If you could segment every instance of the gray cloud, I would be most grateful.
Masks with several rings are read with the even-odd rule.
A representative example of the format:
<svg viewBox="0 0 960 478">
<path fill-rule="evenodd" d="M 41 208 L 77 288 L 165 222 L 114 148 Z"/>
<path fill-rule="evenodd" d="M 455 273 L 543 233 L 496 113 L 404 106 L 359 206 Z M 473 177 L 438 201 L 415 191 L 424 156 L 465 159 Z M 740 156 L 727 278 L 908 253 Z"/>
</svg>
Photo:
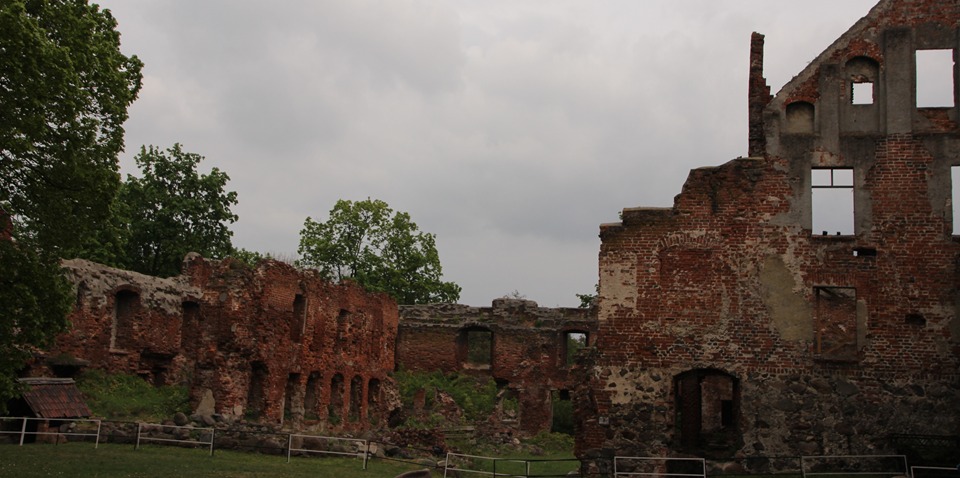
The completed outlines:
<svg viewBox="0 0 960 478">
<path fill-rule="evenodd" d="M 123 165 L 130 172 L 133 155 L 142 143 L 166 146 L 179 141 L 231 175 L 230 187 L 240 194 L 234 243 L 245 248 L 294 255 L 304 217 L 323 219 L 337 199 L 379 198 L 410 214 L 422 229 L 436 234 L 446 277 L 464 287 L 462 302 L 480 306 L 515 289 L 547 306 L 578 304 L 575 293 L 589 292 L 596 281 L 599 224 L 616 220 L 619 209 L 640 205 L 669 206 L 691 168 L 719 164 L 746 153 L 746 84 L 749 36 L 754 30 L 767 34 L 766 74 L 774 92 L 873 6 L 873 0 L 796 2 L 749 0 L 558 1 L 544 2 L 505 0 L 287 1 L 273 4 L 239 1 L 99 1 L 117 16 L 125 52 L 139 55 L 146 63 L 144 89 L 131 110 Z"/>
</svg>

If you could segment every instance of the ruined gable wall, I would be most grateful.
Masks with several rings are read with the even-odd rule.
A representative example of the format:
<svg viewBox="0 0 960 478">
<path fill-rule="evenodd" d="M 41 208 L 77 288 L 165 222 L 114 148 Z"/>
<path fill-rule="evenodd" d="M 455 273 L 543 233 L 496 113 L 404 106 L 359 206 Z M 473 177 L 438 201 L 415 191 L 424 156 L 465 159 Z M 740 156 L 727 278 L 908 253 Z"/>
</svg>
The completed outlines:
<svg viewBox="0 0 960 478">
<path fill-rule="evenodd" d="M 625 209 L 622 223 L 601 226 L 600 285 L 598 354 L 590 385 L 578 391 L 579 418 L 578 453 L 589 455 L 602 448 L 642 455 L 681 451 L 716 457 L 870 453 L 889 448 L 888 435 L 900 433 L 955 434 L 960 430 L 960 415 L 954 405 L 960 396 L 960 325 L 957 320 L 958 242 L 951 235 L 950 166 L 960 165 L 956 108 L 915 108 L 912 52 L 918 48 L 959 48 L 957 2 L 884 0 L 763 107 L 764 156 L 692 171 L 672 209 Z M 823 236 L 812 230 L 811 168 L 852 168 L 855 233 Z M 851 106 L 850 89 L 867 62 L 848 62 L 864 55 L 877 61 L 875 104 Z M 790 103 L 807 100 L 813 115 L 791 115 Z M 757 470 L 776 465 L 764 460 L 745 461 Z M 805 128 L 790 123 L 798 118 L 811 121 Z M 724 414 L 716 404 L 735 408 Z M 722 419 L 731 423 L 715 429 Z"/>
<path fill-rule="evenodd" d="M 396 349 L 397 368 L 415 371 L 441 371 L 445 373 L 472 373 L 489 375 L 501 385 L 515 392 L 519 402 L 520 431 L 532 435 L 551 428 L 552 421 L 552 391 L 570 390 L 575 386 L 574 367 L 566 363 L 564 340 L 569 331 L 584 332 L 592 345 L 596 331 L 596 321 L 591 309 L 555 309 L 538 307 L 532 300 L 496 299 L 491 307 L 472 307 L 454 304 L 400 306 L 401 319 Z M 492 333 L 493 343 L 489 367 L 467 363 L 466 330 L 487 330 Z"/>
</svg>

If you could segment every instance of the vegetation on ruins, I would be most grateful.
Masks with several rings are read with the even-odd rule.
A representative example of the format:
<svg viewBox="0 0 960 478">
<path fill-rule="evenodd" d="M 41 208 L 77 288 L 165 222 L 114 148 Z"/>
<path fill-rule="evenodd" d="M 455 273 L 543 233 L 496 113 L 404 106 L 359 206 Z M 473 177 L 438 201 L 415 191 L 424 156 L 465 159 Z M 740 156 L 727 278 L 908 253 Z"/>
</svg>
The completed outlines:
<svg viewBox="0 0 960 478">
<path fill-rule="evenodd" d="M 425 391 L 425 409 L 429 410 L 434 408 L 434 401 L 437 390 L 450 396 L 462 410 L 464 418 L 469 421 L 486 420 L 496 409 L 498 392 L 496 384 L 489 376 L 477 376 L 461 374 L 451 374 L 447 375 L 439 371 L 429 372 L 419 372 L 400 370 L 394 376 L 399 389 L 404 408 L 410 411 L 414 406 L 415 395 L 421 390 Z M 416 420 L 408 420 L 407 426 L 429 426 L 438 425 L 445 417 L 434 416 L 427 419 L 428 423 L 421 423 Z"/>
<path fill-rule="evenodd" d="M 421 232 L 407 212 L 395 212 L 382 200 L 369 199 L 361 201 L 339 200 L 330 212 L 327 221 L 319 222 L 306 218 L 301 234 L 299 249 L 301 266 L 316 268 L 334 280 L 352 279 L 369 290 L 388 293 L 401 304 L 420 304 L 458 301 L 461 288 L 455 283 L 441 281 L 442 270 L 433 234 Z"/>
<path fill-rule="evenodd" d="M 160 420 L 167 419 L 178 412 L 190 413 L 188 390 L 186 386 L 166 386 L 154 387 L 138 376 L 123 374 L 113 374 L 91 368 L 77 378 L 77 385 L 95 416 L 116 420 Z"/>
<path fill-rule="evenodd" d="M 65 328 L 70 297 L 56 262 L 62 257 L 76 256 L 96 242 L 111 217 L 110 204 L 120 185 L 117 156 L 123 147 L 123 123 L 141 85 L 141 61 L 120 53 L 116 20 L 107 12 L 82 0 L 10 0 L 0 5 L 0 120 L 0 210 L 8 212 L 15 227 L 12 231 L 13 241 L 0 241 L 0 270 L 4 270 L 0 304 L 0 405 L 15 392 L 14 376 L 34 347 L 42 347 Z"/>
<path fill-rule="evenodd" d="M 127 224 L 124 254 L 121 263 L 134 270 L 150 275 L 165 277 L 179 274 L 184 256 L 190 252 L 196 252 L 205 257 L 221 258 L 231 254 L 233 250 L 228 224 L 237 221 L 237 216 L 229 209 L 237 203 L 237 193 L 225 190 L 229 175 L 215 167 L 207 174 L 198 173 L 198 165 L 204 159 L 201 155 L 184 151 L 179 143 L 164 151 L 153 146 L 143 147 L 135 160 L 141 171 L 141 177 L 128 176 L 118 195 L 118 211 Z"/>
</svg>

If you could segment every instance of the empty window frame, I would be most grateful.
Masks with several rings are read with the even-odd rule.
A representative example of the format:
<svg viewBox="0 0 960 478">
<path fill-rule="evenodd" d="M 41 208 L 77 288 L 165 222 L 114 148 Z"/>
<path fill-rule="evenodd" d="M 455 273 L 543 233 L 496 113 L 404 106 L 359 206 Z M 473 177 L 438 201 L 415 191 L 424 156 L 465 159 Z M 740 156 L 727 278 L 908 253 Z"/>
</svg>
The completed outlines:
<svg viewBox="0 0 960 478">
<path fill-rule="evenodd" d="M 293 304 L 293 319 L 290 326 L 291 327 L 290 332 L 291 340 L 295 342 L 301 342 L 305 327 L 306 317 L 306 300 L 304 294 L 296 294 Z"/>
<path fill-rule="evenodd" d="M 564 365 L 571 366 L 575 364 L 575 359 L 578 351 L 588 346 L 588 336 L 586 332 L 582 331 L 568 331 L 563 334 L 563 345 Z"/>
<path fill-rule="evenodd" d="M 875 60 L 871 58 L 863 56 L 859 56 L 849 60 L 844 67 L 850 79 L 850 98 L 851 104 L 858 105 L 871 105 L 875 103 L 876 89 L 876 82 L 879 75 L 879 63 Z"/>
<path fill-rule="evenodd" d="M 870 105 L 874 103 L 874 84 L 871 82 L 851 82 L 851 100 L 853 105 Z"/>
<path fill-rule="evenodd" d="M 813 168 L 811 172 L 811 182 L 812 230 L 814 235 L 854 235 L 854 195 L 853 168 Z"/>
<path fill-rule="evenodd" d="M 135 292 L 127 290 L 121 290 L 116 293 L 115 300 L 115 308 L 111 331 L 110 349 L 122 349 L 131 346 L 133 341 L 134 322 L 139 306 L 139 295 Z"/>
<path fill-rule="evenodd" d="M 464 367 L 476 369 L 489 369 L 492 367 L 493 351 L 493 332 L 488 329 L 480 327 L 472 327 L 461 330 L 458 342 L 459 354 L 461 358 L 461 362 Z"/>
<path fill-rule="evenodd" d="M 952 197 L 952 235 L 960 235 L 960 166 L 952 166 L 951 171 Z"/>
<path fill-rule="evenodd" d="M 814 291 L 815 297 L 815 326 L 816 330 L 815 345 L 815 353 L 816 357 L 823 360 L 846 361 L 853 361 L 857 359 L 858 352 L 857 341 L 857 322 L 856 289 L 849 287 L 816 287 Z"/>
<path fill-rule="evenodd" d="M 954 50 L 916 50 L 916 99 L 918 108 L 939 107 L 951 107 L 955 106 L 954 83 Z"/>
</svg>

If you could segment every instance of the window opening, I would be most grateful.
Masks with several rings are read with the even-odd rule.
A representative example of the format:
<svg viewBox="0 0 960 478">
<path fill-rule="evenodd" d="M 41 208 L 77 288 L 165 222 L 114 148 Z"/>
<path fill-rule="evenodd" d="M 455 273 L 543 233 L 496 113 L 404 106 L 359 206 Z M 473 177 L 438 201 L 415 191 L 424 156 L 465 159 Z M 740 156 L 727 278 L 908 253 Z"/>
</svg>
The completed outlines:
<svg viewBox="0 0 960 478">
<path fill-rule="evenodd" d="M 918 108 L 939 107 L 951 107 L 955 106 L 954 89 L 954 50 L 941 49 L 943 50 L 916 50 L 916 99 Z"/>
<path fill-rule="evenodd" d="M 345 387 L 343 375 L 337 372 L 331 380 L 331 389 L 330 402 L 328 406 L 328 416 L 331 424 L 336 425 L 340 423 L 344 400 L 344 389 Z"/>
<path fill-rule="evenodd" d="M 952 197 L 952 235 L 960 235 L 960 166 L 951 166 L 951 173 Z"/>
<path fill-rule="evenodd" d="M 852 361 L 857 359 L 856 289 L 848 287 L 815 287 L 815 315 L 816 331 L 815 352 L 817 357 L 824 360 Z"/>
<path fill-rule="evenodd" d="M 372 378 L 367 383 L 367 417 L 369 418 L 371 423 L 375 423 L 380 417 L 380 380 Z"/>
<path fill-rule="evenodd" d="M 564 333 L 564 341 L 563 345 L 564 363 L 566 366 L 570 366 L 574 365 L 577 352 L 588 346 L 588 336 L 586 332 L 578 331 L 570 331 Z"/>
<path fill-rule="evenodd" d="M 115 309 L 114 320 L 112 324 L 110 345 L 111 349 L 122 348 L 129 346 L 132 339 L 134 325 L 134 321 L 139 301 L 139 295 L 135 292 L 127 290 L 121 290 L 116 293 L 115 300 Z"/>
<path fill-rule="evenodd" d="M 570 399 L 570 394 L 568 390 L 560 390 L 551 392 L 552 410 L 553 415 L 551 427 L 551 432 L 573 435 L 575 431 L 574 426 L 573 403 Z"/>
<path fill-rule="evenodd" d="M 350 390 L 350 404 L 349 417 L 350 421 L 355 422 L 360 419 L 362 409 L 363 389 L 363 378 L 357 374 L 351 381 Z"/>
<path fill-rule="evenodd" d="M 459 353 L 461 357 L 461 362 L 465 367 L 479 369 L 489 369 L 492 367 L 493 345 L 493 334 L 489 329 L 481 328 L 469 328 L 462 331 L 459 338 Z"/>
<path fill-rule="evenodd" d="M 847 168 L 815 168 L 811 170 L 812 220 L 812 230 L 814 234 L 829 235 L 854 235 L 854 202 L 853 169 Z"/>
<path fill-rule="evenodd" d="M 293 419 L 297 416 L 303 416 L 303 410 L 302 403 L 298 403 L 298 391 L 300 380 L 300 373 L 289 373 L 285 390 L 284 403 L 284 413 L 283 417 L 285 421 Z"/>
<path fill-rule="evenodd" d="M 306 301 L 303 294 L 296 294 L 293 304 L 293 319 L 291 323 L 290 335 L 293 342 L 301 342 L 305 325 L 306 305 Z"/>
<path fill-rule="evenodd" d="M 742 441 L 738 427 L 739 401 L 739 383 L 735 377 L 719 370 L 702 369 L 689 371 L 675 376 L 674 385 L 676 405 L 677 422 L 681 446 L 688 450 L 703 453 L 713 458 L 719 458 L 734 454 L 739 448 Z"/>
<path fill-rule="evenodd" d="M 874 103 L 874 84 L 871 82 L 851 82 L 851 100 L 853 105 L 870 105 Z"/>
<path fill-rule="evenodd" d="M 264 410 L 266 401 L 265 388 L 268 374 L 268 370 L 266 366 L 263 362 L 256 361 L 251 363 L 250 381 L 249 382 L 246 412 L 246 417 L 254 419 L 260 417 Z"/>
<path fill-rule="evenodd" d="M 194 352 L 197 350 L 200 340 L 200 306 L 197 302 L 189 301 L 183 301 L 182 306 L 183 316 L 181 328 L 181 342 L 186 351 Z"/>
<path fill-rule="evenodd" d="M 304 417 L 308 419 L 317 419 L 320 400 L 320 395 L 321 373 L 316 371 L 309 374 L 304 395 Z"/>
</svg>

